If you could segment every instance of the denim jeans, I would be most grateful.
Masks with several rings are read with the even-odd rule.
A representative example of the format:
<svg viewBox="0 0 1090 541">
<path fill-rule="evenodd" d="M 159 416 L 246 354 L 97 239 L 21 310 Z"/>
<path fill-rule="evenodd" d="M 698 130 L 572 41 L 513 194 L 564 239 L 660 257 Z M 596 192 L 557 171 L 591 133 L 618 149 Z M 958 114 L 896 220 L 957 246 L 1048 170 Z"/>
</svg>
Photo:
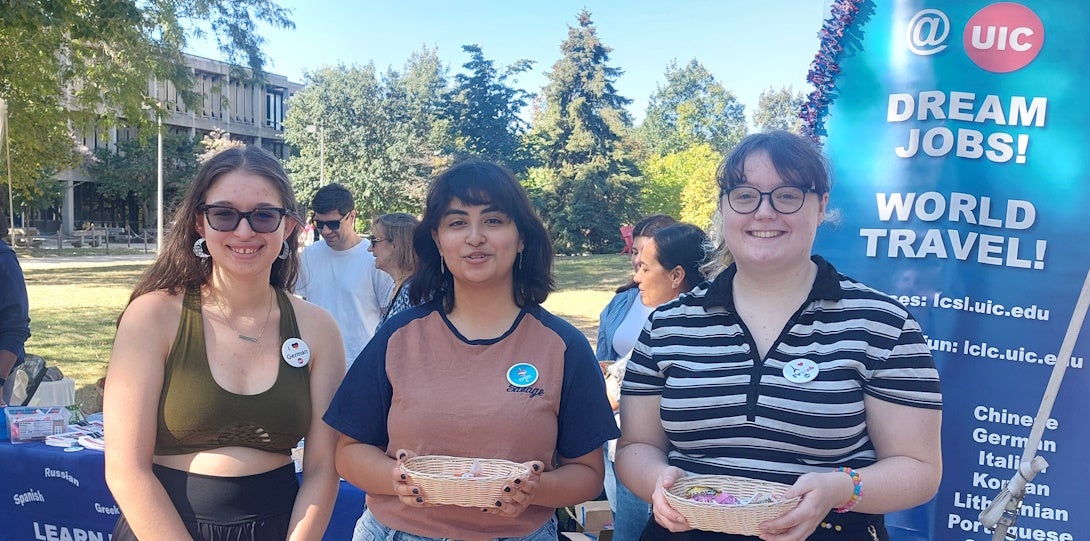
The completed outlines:
<svg viewBox="0 0 1090 541">
<path fill-rule="evenodd" d="M 447 538 L 434 538 L 417 535 L 392 529 L 380 523 L 368 508 L 357 522 L 354 530 L 353 541 L 455 541 Z M 523 537 L 509 537 L 497 538 L 493 541 L 554 541 L 558 540 L 557 525 L 557 520 L 554 514 L 541 528 Z"/>
<path fill-rule="evenodd" d="M 652 516 L 651 504 L 644 501 L 629 490 L 615 475 L 614 462 L 609 459 L 607 454 L 605 462 L 605 489 L 613 515 L 613 530 L 612 537 L 613 541 L 637 541 Z"/>
</svg>

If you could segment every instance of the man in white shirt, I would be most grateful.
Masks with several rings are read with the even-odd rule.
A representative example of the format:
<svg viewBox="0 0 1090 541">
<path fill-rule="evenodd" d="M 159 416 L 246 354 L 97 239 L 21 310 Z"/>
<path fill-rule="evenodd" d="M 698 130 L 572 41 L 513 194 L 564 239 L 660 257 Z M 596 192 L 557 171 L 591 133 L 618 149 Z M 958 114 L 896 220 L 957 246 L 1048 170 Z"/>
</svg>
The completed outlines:
<svg viewBox="0 0 1090 541">
<path fill-rule="evenodd" d="M 300 264 L 300 274 L 295 293 L 303 298 L 328 310 L 338 322 L 344 342 L 346 358 L 349 368 L 373 334 L 392 294 L 393 280 L 389 275 L 375 267 L 375 258 L 368 250 L 369 242 L 355 231 L 356 212 L 352 193 L 341 184 L 330 184 L 319 189 L 312 202 L 315 228 L 322 238 L 303 251 Z"/>
</svg>

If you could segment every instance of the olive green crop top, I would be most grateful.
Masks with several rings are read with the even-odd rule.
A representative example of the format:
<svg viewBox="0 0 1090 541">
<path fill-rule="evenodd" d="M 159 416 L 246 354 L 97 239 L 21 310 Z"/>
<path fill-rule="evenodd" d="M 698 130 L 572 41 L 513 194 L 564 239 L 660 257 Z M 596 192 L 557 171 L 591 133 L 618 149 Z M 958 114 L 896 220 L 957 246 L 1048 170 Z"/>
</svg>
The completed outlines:
<svg viewBox="0 0 1090 541">
<path fill-rule="evenodd" d="M 181 319 L 176 337 L 166 361 L 163 386 L 157 418 L 156 455 L 177 455 L 230 446 L 239 446 L 286 454 L 304 437 L 311 420 L 311 408 L 309 384 L 309 365 L 296 369 L 281 360 L 276 381 L 270 389 L 254 395 L 238 395 L 225 390 L 214 380 L 208 364 L 199 288 L 189 288 L 184 295 Z M 293 309 L 287 294 L 278 289 L 276 293 L 281 315 L 279 329 L 280 341 L 301 337 Z"/>
</svg>

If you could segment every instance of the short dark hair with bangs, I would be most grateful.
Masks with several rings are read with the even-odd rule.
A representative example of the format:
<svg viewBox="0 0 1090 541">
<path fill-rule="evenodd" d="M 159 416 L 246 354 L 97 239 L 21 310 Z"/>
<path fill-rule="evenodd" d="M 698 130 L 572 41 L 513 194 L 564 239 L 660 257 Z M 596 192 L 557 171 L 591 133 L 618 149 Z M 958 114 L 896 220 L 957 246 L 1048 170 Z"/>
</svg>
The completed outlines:
<svg viewBox="0 0 1090 541">
<path fill-rule="evenodd" d="M 442 217 L 454 199 L 458 199 L 467 205 L 490 205 L 505 213 L 513 220 L 522 239 L 523 250 L 514 267 L 514 300 L 519 307 L 543 303 L 556 286 L 552 272 L 553 254 L 552 243 L 540 218 L 532 206 L 525 190 L 511 171 L 495 163 L 474 159 L 457 163 L 437 176 L 430 184 L 421 221 L 414 233 L 413 245 L 417 256 L 417 267 L 410 286 L 410 301 L 419 303 L 431 298 L 442 298 L 445 311 L 449 313 L 454 306 L 453 276 L 440 265 L 441 258 L 433 236 L 437 232 Z"/>
<path fill-rule="evenodd" d="M 808 189 L 820 195 L 828 193 L 831 187 L 826 158 L 812 141 L 790 132 L 776 130 L 749 135 L 738 144 L 719 168 L 716 177 L 721 196 L 726 190 L 746 183 L 744 168 L 746 158 L 761 151 L 766 153 L 780 177 L 790 185 Z"/>
</svg>

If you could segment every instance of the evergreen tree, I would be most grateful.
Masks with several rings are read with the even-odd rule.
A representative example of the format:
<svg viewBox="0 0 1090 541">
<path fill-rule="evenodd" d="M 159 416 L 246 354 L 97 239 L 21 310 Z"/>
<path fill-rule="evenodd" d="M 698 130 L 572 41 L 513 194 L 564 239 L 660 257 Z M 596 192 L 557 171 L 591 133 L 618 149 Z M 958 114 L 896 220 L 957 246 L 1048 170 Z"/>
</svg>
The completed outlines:
<svg viewBox="0 0 1090 541">
<path fill-rule="evenodd" d="M 534 183 L 532 193 L 540 206 L 557 251 L 561 253 L 604 252 L 620 248 L 619 225 L 638 213 L 637 171 L 623 139 L 631 126 L 631 120 L 625 108 L 631 101 L 617 93 L 614 83 L 622 71 L 608 65 L 610 49 L 603 44 L 598 37 L 589 12 L 584 9 L 578 16 L 578 26 L 569 28 L 568 36 L 561 46 L 562 58 L 555 63 L 544 91 L 543 105 L 530 136 L 531 144 L 541 168 L 532 172 Z"/>
<path fill-rule="evenodd" d="M 493 61 L 486 59 L 480 47 L 475 44 L 461 47 L 472 58 L 463 65 L 467 72 L 454 75 L 454 87 L 451 93 L 447 114 L 451 122 L 456 152 L 477 156 L 504 164 L 518 174 L 525 170 L 528 160 L 523 150 L 522 139 L 529 124 L 519 116 L 531 97 L 530 93 L 509 85 L 517 75 L 531 69 L 533 62 L 528 60 L 519 60 L 500 73 L 496 68 Z"/>
</svg>

